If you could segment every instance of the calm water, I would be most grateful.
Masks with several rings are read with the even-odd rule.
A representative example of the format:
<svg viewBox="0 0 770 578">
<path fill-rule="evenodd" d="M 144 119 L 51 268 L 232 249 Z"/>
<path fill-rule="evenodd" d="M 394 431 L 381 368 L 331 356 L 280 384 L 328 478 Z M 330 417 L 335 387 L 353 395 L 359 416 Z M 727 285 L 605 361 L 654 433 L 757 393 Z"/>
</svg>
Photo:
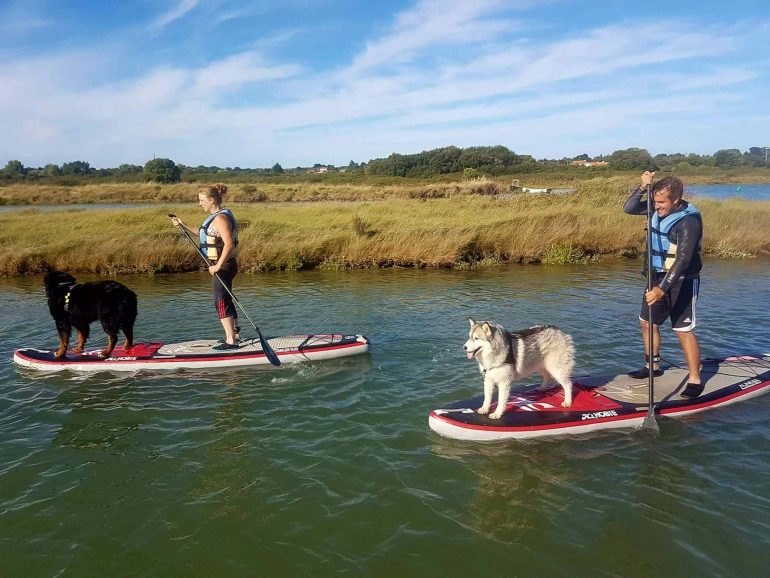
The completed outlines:
<svg viewBox="0 0 770 578">
<path fill-rule="evenodd" d="M 160 207 L 173 208 L 180 207 L 189 208 L 190 204 L 156 203 L 132 203 L 128 204 L 120 203 L 71 203 L 69 204 L 45 205 L 0 205 L 0 213 L 4 212 L 19 211 L 40 211 L 44 212 L 53 211 L 80 211 L 103 210 L 125 210 L 127 207 L 132 209 Z"/>
<path fill-rule="evenodd" d="M 700 196 L 712 198 L 723 199 L 733 197 L 741 197 L 750 200 L 765 200 L 770 199 L 770 182 L 763 184 L 728 184 L 706 185 L 685 185 L 685 195 L 692 196 Z"/>
<path fill-rule="evenodd" d="M 765 576 L 770 537 L 770 395 L 685 420 L 662 419 L 660 434 L 610 432 L 555 441 L 472 444 L 438 438 L 426 425 L 430 409 L 482 392 L 480 376 L 462 352 L 468 315 L 495 320 L 515 329 L 542 322 L 556 323 L 575 335 L 579 373 L 615 373 L 639 366 L 638 302 L 643 282 L 639 263 L 582 267 L 514 266 L 481 272 L 399 271 L 276 274 L 237 278 L 236 292 L 267 335 L 304 331 L 363 332 L 373 341 L 370 355 L 279 370 L 244 369 L 218 373 L 47 375 L 16 369 L 10 358 L 20 344 L 53 347 L 57 342 L 39 278 L 0 280 L 3 322 L 0 341 L 0 576 L 491 576 Z M 699 313 L 704 356 L 770 350 L 770 262 L 766 260 L 706 263 Z M 195 337 L 220 337 L 205 275 L 190 275 L 124 278 L 141 296 L 137 336 L 146 340 L 182 340 Z M 669 330 L 664 333 L 664 357 L 679 362 L 682 357 Z M 102 345 L 103 337 L 95 327 L 93 345 Z"/>
</svg>

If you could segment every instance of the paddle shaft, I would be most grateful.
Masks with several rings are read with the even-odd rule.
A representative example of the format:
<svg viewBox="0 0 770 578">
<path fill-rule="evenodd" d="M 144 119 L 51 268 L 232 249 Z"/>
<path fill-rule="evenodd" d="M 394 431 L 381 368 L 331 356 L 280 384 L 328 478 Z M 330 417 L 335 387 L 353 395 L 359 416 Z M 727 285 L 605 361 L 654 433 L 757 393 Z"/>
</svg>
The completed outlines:
<svg viewBox="0 0 770 578">
<path fill-rule="evenodd" d="M 237 299 L 218 274 L 214 272 L 214 275 L 229 295 L 251 324 L 257 333 L 263 350 L 271 364 L 279 367 L 280 361 L 274 351 L 270 346 L 255 323 L 251 318 L 245 309 Z M 180 224 L 178 227 L 185 237 L 195 249 L 196 253 L 202 258 L 207 267 L 211 265 L 209 261 L 201 251 L 199 247 L 191 237 L 187 230 Z M 168 214 L 172 218 L 177 218 L 176 215 Z"/>
<path fill-rule="evenodd" d="M 649 426 L 656 427 L 654 408 L 654 340 L 652 314 L 652 304 L 648 303 L 648 365 L 648 412 L 644 422 Z M 651 184 L 647 184 L 647 290 L 650 291 L 653 286 L 652 243 L 652 212 L 653 208 Z"/>
</svg>

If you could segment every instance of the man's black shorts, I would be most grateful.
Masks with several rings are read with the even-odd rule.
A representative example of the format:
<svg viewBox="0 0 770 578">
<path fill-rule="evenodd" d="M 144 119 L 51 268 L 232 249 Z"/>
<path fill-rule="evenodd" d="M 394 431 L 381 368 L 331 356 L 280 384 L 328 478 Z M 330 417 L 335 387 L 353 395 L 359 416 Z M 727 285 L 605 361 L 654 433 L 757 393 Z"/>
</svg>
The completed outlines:
<svg viewBox="0 0 770 578">
<path fill-rule="evenodd" d="M 673 284 L 665 298 L 653 304 L 652 309 L 652 321 L 654 325 L 662 325 L 667 318 L 671 319 L 673 331 L 686 332 L 692 331 L 696 325 L 696 308 L 700 279 L 697 277 L 692 279 L 680 279 Z M 640 319 L 648 322 L 648 307 L 643 294 Z M 657 283 L 662 279 L 663 275 L 656 279 Z"/>
</svg>

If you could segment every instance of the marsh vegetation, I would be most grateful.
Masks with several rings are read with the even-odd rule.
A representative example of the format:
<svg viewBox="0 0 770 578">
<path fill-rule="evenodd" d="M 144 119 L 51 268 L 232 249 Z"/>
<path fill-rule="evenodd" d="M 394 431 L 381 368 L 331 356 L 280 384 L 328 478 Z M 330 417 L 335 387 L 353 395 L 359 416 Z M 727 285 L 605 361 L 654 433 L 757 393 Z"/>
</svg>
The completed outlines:
<svg viewBox="0 0 770 578">
<path fill-rule="evenodd" d="M 303 195 L 324 196 L 324 202 L 249 202 L 249 192 L 233 189 L 230 205 L 239 221 L 241 250 L 238 262 L 242 271 L 251 273 L 275 270 L 377 268 L 391 267 L 468 269 L 514 262 L 539 263 L 584 263 L 615 257 L 636 258 L 644 251 L 645 219 L 624 214 L 621 209 L 628 193 L 627 182 L 606 181 L 578 183 L 575 193 L 564 195 L 510 195 L 503 199 L 488 192 L 494 182 L 451 183 L 403 187 L 390 186 L 363 188 L 329 186 L 327 190 L 305 186 Z M 154 188 L 158 185 L 141 185 L 131 189 L 132 200 L 156 199 L 158 207 L 102 210 L 66 209 L 46 212 L 33 207 L 6 212 L 0 235 L 0 275 L 36 274 L 48 268 L 101 274 L 181 272 L 200 269 L 199 259 L 166 217 L 171 203 L 186 202 L 188 206 L 172 208 L 187 224 L 196 225 L 203 217 L 194 202 L 196 185 L 180 184 Z M 697 199 L 705 223 L 704 254 L 722 258 L 742 258 L 770 252 L 770 201 L 720 200 Z M 266 193 L 270 199 L 290 191 L 277 188 Z M 100 197 L 100 203 L 116 199 Z"/>
</svg>

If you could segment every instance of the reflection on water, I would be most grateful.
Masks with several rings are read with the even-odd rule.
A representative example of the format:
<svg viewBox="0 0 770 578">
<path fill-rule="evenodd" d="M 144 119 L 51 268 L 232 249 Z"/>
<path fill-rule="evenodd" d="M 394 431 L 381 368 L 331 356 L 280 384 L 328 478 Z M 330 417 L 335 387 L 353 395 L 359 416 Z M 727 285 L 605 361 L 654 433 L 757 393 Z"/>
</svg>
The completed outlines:
<svg viewBox="0 0 770 578">
<path fill-rule="evenodd" d="M 119 453 L 131 442 L 127 438 L 131 433 L 139 429 L 141 412 L 131 411 L 132 388 L 130 383 L 123 382 L 111 385 L 96 384 L 84 382 L 63 390 L 56 400 L 56 406 L 70 408 L 59 431 L 53 441 L 54 445 L 79 449 L 103 449 Z"/>
<path fill-rule="evenodd" d="M 313 332 L 365 333 L 371 340 L 370 355 L 280 368 L 80 375 L 19 370 L 8 360 L 20 345 L 53 347 L 59 342 L 45 304 L 41 278 L 2 279 L 4 323 L 0 332 L 0 476 L 0 510 L 4 568 L 12 575 L 90 575 L 95 567 L 120 575 L 181 575 L 193 568 L 205 575 L 253 575 L 255 568 L 270 567 L 273 576 L 350 574 L 371 576 L 456 574 L 533 575 L 693 575 L 758 575 L 768 545 L 770 421 L 769 395 L 685 420 L 660 419 L 661 434 L 606 432 L 572 439 L 473 445 L 439 438 L 426 425 L 431 408 L 482 393 L 478 368 L 463 355 L 468 316 L 497 321 L 511 329 L 552 322 L 573 334 L 577 349 L 577 373 L 617 373 L 640 364 L 641 348 L 637 317 L 643 285 L 639 262 L 577 267 L 512 266 L 480 271 L 319 271 L 237 277 L 235 293 L 266 335 Z M 770 349 L 764 328 L 770 324 L 770 264 L 767 259 L 706 263 L 699 307 L 699 335 L 706 357 Z M 220 330 L 211 300 L 207 273 L 155 277 L 133 276 L 120 278 L 139 294 L 138 340 L 169 341 L 218 337 Z M 678 341 L 669 329 L 663 332 L 665 357 L 681 363 Z M 95 326 L 91 343 L 100 345 L 101 331 Z"/>
<path fill-rule="evenodd" d="M 123 210 L 151 208 L 163 209 L 189 207 L 189 205 L 182 204 L 154 203 L 72 203 L 66 204 L 49 205 L 39 204 L 26 205 L 22 204 L 14 205 L 0 205 L 0 213 L 5 212 L 18 212 L 22 211 L 28 213 L 58 211 L 63 211 L 75 213 L 84 211 L 101 210 Z"/>
</svg>

